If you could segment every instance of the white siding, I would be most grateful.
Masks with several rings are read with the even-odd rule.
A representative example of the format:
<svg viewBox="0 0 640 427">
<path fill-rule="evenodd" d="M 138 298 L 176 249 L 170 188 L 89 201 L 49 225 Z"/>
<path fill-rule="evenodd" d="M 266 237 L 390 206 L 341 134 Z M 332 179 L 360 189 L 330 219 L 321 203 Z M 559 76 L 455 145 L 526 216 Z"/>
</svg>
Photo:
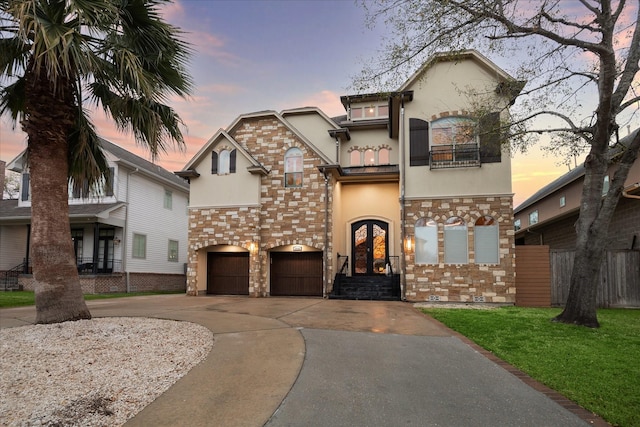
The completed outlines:
<svg viewBox="0 0 640 427">
<path fill-rule="evenodd" d="M 129 184 L 129 203 L 128 226 L 126 240 L 126 270 L 130 272 L 140 272 L 182 274 L 184 270 L 183 264 L 187 262 L 187 226 L 188 222 L 187 207 L 187 193 L 167 187 L 148 179 L 142 174 L 131 174 Z M 146 235 L 146 259 L 132 258 L 133 233 Z M 168 261 L 168 240 L 175 240 L 179 242 L 179 257 L 178 262 Z M 165 188 L 172 191 L 172 210 L 163 207 Z"/>
<path fill-rule="evenodd" d="M 8 270 L 22 263 L 26 256 L 26 252 L 28 228 L 27 225 L 12 225 L 10 226 L 0 226 L 0 271 Z"/>
</svg>

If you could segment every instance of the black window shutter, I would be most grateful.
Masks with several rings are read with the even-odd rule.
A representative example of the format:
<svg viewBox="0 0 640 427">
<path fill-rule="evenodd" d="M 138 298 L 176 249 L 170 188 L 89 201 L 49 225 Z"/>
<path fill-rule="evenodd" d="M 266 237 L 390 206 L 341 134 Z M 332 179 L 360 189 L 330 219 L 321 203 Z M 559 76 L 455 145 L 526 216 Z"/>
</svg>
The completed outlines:
<svg viewBox="0 0 640 427">
<path fill-rule="evenodd" d="M 108 198 L 109 197 L 114 195 L 114 169 L 115 168 L 111 167 L 108 169 L 108 173 L 106 178 L 105 189 L 105 194 Z"/>
<path fill-rule="evenodd" d="M 429 123 L 423 120 L 414 118 L 409 118 L 410 136 L 410 166 L 420 166 L 429 164 Z"/>
<path fill-rule="evenodd" d="M 501 158 L 502 150 L 500 136 L 500 112 L 494 112 L 483 116 L 479 121 L 479 125 L 480 157 L 481 163 L 497 163 L 501 162 Z"/>
<path fill-rule="evenodd" d="M 213 174 L 217 174 L 218 170 L 218 153 L 214 151 L 212 152 L 211 163 L 211 173 Z"/>
<path fill-rule="evenodd" d="M 27 201 L 29 198 L 29 192 L 30 174 L 26 173 L 22 175 L 21 201 Z"/>
<path fill-rule="evenodd" d="M 235 173 L 236 171 L 236 156 L 237 150 L 235 149 L 230 152 L 230 159 L 229 172 L 231 173 Z"/>
</svg>

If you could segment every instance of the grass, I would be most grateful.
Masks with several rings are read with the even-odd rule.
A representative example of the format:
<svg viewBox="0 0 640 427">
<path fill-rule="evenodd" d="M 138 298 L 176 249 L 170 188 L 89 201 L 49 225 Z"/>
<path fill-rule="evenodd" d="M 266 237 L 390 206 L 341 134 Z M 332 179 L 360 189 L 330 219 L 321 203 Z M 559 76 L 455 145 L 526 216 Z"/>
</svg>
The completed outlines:
<svg viewBox="0 0 640 427">
<path fill-rule="evenodd" d="M 0 292 L 0 308 L 5 308 L 35 305 L 35 301 L 34 292 L 30 291 L 13 291 L 11 292 Z M 151 295 L 173 294 L 184 293 L 183 291 L 178 292 L 162 291 L 164 292 L 157 291 L 159 292 L 142 292 L 120 293 L 94 294 L 85 294 L 83 299 L 88 300 L 103 299 L 129 297 Z"/>
<path fill-rule="evenodd" d="M 538 309 L 514 307 L 504 307 L 495 310 L 423 309 L 425 312 L 540 382 L 557 391 L 586 409 L 599 415 L 613 425 L 627 427 L 640 426 L 640 310 L 604 309 L 597 311 L 601 327 L 594 329 L 551 322 L 550 319 L 559 313 L 560 309 Z"/>
</svg>

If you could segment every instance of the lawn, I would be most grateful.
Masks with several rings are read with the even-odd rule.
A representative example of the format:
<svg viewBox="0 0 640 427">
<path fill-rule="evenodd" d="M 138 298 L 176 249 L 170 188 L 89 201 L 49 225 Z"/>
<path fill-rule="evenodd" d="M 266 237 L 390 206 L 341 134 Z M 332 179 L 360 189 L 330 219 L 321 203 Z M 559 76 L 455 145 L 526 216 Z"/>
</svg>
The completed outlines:
<svg viewBox="0 0 640 427">
<path fill-rule="evenodd" d="M 34 292 L 30 291 L 13 291 L 11 292 L 0 292 L 0 308 L 4 308 L 35 305 Z M 182 291 L 180 292 L 142 292 L 120 293 L 94 294 L 83 295 L 85 300 L 103 299 L 151 295 L 185 293 Z"/>
<path fill-rule="evenodd" d="M 424 312 L 462 334 L 507 362 L 587 409 L 599 415 L 613 425 L 627 427 L 640 426 L 640 310 L 604 309 L 598 311 L 598 318 L 601 324 L 599 330 L 551 322 L 550 319 L 559 313 L 560 309 L 538 309 L 514 307 L 504 307 L 494 310 L 434 309 L 423 309 Z"/>
</svg>

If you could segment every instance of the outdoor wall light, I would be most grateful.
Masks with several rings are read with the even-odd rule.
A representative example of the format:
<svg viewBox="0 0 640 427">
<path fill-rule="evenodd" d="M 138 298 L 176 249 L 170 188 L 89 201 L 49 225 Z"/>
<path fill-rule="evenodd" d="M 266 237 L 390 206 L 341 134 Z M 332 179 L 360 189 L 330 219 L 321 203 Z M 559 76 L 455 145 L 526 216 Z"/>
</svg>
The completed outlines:
<svg viewBox="0 0 640 427">
<path fill-rule="evenodd" d="M 256 253 L 258 248 L 256 243 L 254 242 L 250 242 L 248 246 L 250 253 L 254 254 Z"/>
<path fill-rule="evenodd" d="M 405 243 L 404 241 L 405 247 L 405 252 L 408 253 L 412 253 L 414 249 L 414 243 L 413 236 L 411 235 L 407 235 L 405 238 Z"/>
<path fill-rule="evenodd" d="M 113 241 L 114 245 L 118 245 L 122 242 L 121 241 L 120 239 L 116 237 Z"/>
</svg>

